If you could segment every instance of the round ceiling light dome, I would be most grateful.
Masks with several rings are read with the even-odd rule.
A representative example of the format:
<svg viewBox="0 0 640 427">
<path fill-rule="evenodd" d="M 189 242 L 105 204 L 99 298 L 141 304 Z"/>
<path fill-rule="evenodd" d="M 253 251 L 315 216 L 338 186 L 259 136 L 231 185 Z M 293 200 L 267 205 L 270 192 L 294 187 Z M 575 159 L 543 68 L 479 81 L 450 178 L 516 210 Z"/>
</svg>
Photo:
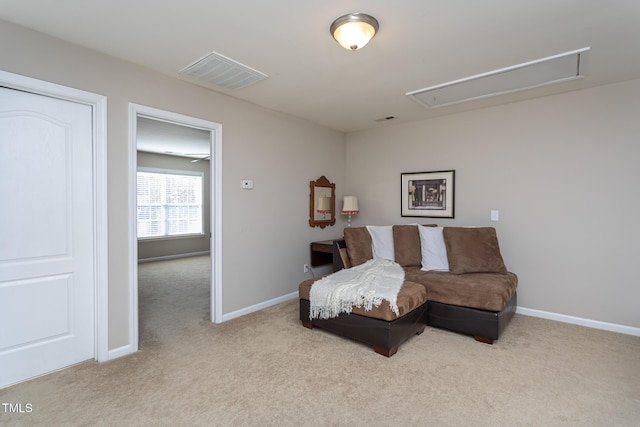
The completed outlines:
<svg viewBox="0 0 640 427">
<path fill-rule="evenodd" d="M 375 18 L 367 14 L 361 13 L 349 13 L 338 18 L 330 25 L 330 32 L 337 42 L 346 49 L 355 51 L 365 46 L 375 35 L 379 28 L 379 23 Z"/>
</svg>

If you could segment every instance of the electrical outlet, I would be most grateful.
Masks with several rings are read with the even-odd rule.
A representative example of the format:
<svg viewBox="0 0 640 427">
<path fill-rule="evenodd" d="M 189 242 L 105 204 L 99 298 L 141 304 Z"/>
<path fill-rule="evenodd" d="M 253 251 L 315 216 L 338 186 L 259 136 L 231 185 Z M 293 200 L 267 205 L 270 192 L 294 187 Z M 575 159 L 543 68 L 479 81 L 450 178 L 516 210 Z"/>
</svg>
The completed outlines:
<svg viewBox="0 0 640 427">
<path fill-rule="evenodd" d="M 305 264 L 307 263 L 303 264 L 303 271 L 304 273 L 308 273 L 310 269 L 309 264 Z"/>
<path fill-rule="evenodd" d="M 490 213 L 490 220 L 493 221 L 499 221 L 499 211 L 497 210 L 491 210 Z"/>
</svg>

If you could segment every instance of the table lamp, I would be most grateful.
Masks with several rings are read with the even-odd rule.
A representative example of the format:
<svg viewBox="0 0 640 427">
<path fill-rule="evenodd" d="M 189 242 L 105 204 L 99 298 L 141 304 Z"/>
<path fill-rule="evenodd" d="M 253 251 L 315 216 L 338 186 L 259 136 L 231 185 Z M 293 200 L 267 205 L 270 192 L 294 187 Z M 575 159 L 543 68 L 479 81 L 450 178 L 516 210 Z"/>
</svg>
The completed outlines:
<svg viewBox="0 0 640 427">
<path fill-rule="evenodd" d="M 358 205 L 358 201 L 356 196 L 344 196 L 343 201 L 343 207 L 341 213 L 343 215 L 348 215 L 348 223 L 347 227 L 351 227 L 351 215 L 359 213 Z"/>
</svg>

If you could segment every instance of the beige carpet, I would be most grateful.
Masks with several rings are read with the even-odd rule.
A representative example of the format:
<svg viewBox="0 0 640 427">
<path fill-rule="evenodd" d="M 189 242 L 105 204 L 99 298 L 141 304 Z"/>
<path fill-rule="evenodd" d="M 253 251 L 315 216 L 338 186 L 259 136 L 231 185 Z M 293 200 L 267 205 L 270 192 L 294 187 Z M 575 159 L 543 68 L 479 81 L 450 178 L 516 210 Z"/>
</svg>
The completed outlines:
<svg viewBox="0 0 640 427">
<path fill-rule="evenodd" d="M 640 426 L 640 338 L 524 316 L 516 315 L 502 337 L 492 346 L 479 343 L 469 337 L 428 327 L 423 334 L 406 342 L 392 358 L 382 357 L 369 348 L 322 331 L 302 328 L 296 300 L 217 325 L 209 324 L 206 257 L 140 264 L 141 343 L 139 353 L 104 364 L 88 362 L 0 391 L 0 402 L 32 404 L 32 413 L 8 414 L 0 407 L 0 425 L 75 425 L 344 426 L 425 426 Z"/>
</svg>

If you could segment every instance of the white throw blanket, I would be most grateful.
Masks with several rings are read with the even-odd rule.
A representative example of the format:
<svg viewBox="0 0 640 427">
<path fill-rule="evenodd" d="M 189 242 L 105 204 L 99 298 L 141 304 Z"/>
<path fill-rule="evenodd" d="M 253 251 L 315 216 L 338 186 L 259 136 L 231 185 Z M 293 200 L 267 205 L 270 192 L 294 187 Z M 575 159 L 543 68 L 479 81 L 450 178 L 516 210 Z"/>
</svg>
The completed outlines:
<svg viewBox="0 0 640 427">
<path fill-rule="evenodd" d="M 325 319 L 337 317 L 341 313 L 351 313 L 352 306 L 363 307 L 367 310 L 371 310 L 375 306 L 379 306 L 383 299 L 388 301 L 395 314 L 399 315 L 397 304 L 397 295 L 404 281 L 404 271 L 400 265 L 390 260 L 370 260 L 362 264 L 348 269 L 344 269 L 330 275 L 314 283 L 310 291 L 310 319 L 318 318 Z"/>
</svg>

